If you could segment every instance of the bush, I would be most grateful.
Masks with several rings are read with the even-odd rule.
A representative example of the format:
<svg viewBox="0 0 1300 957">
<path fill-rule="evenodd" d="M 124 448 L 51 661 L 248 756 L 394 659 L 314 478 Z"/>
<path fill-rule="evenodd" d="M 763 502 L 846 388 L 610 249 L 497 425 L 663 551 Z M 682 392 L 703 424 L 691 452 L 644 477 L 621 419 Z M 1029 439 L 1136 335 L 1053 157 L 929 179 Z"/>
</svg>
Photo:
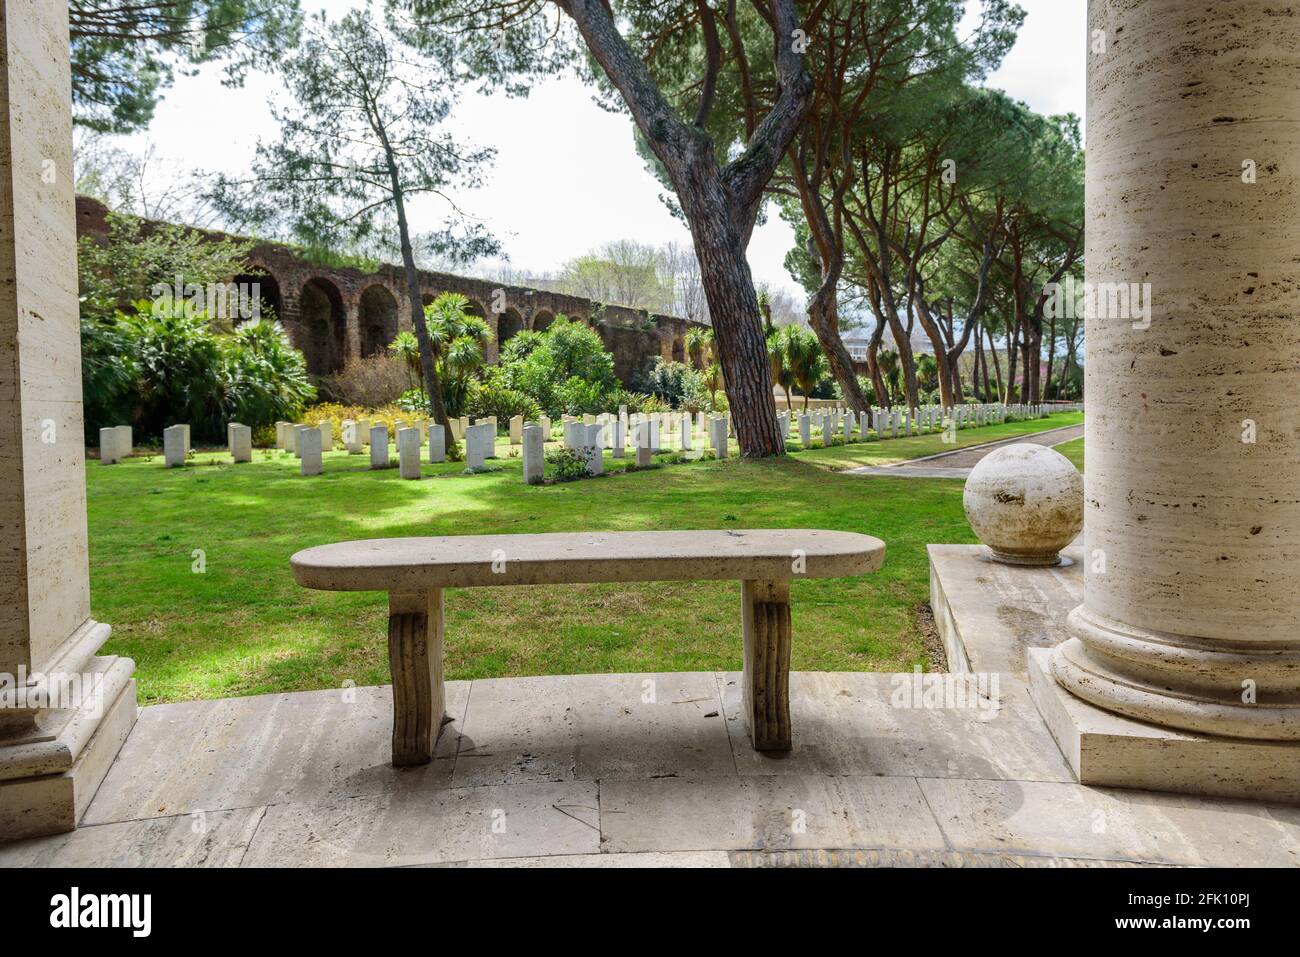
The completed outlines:
<svg viewBox="0 0 1300 957">
<path fill-rule="evenodd" d="M 166 425 L 188 423 L 195 442 L 226 442 L 226 424 L 236 420 L 255 429 L 299 415 L 306 403 L 315 397 L 302 354 L 291 347 L 279 324 L 266 321 L 248 322 L 232 333 L 219 332 L 204 314 L 140 301 L 132 314 L 118 312 L 111 318 L 83 318 L 83 391 L 86 397 L 86 441 L 96 442 L 100 427 L 130 423 L 142 440 L 159 439 Z"/>
<path fill-rule="evenodd" d="M 702 374 L 697 370 L 683 363 L 672 361 L 665 361 L 659 358 L 641 383 L 647 392 L 659 398 L 670 408 L 687 408 L 693 411 L 700 411 L 711 405 L 709 393 Z"/>
<path fill-rule="evenodd" d="M 582 456 L 574 450 L 566 448 L 559 448 L 548 451 L 545 455 L 545 463 L 551 469 L 553 477 L 556 482 L 565 482 L 580 479 L 587 476 L 586 464 Z"/>
<path fill-rule="evenodd" d="M 343 368 L 339 373 L 324 380 L 321 385 L 322 394 L 334 401 L 346 405 L 376 408 L 395 403 L 409 387 L 409 373 L 405 362 L 399 357 L 390 353 L 383 353 L 364 358 L 351 357 L 346 360 Z"/>
<path fill-rule="evenodd" d="M 499 374 L 490 374 L 486 380 L 471 383 L 465 413 L 474 417 L 496 416 L 498 423 L 504 425 L 514 416 L 521 416 L 526 420 L 538 420 L 542 414 L 538 403 L 523 392 L 510 388 L 503 383 Z"/>
<path fill-rule="evenodd" d="M 301 425 L 318 426 L 325 421 L 330 423 L 334 440 L 341 441 L 343 433 L 343 421 L 364 419 L 368 420 L 371 426 L 383 425 L 387 428 L 390 440 L 396 439 L 396 422 L 400 420 L 410 420 L 414 417 L 410 412 L 392 404 L 379 409 L 370 409 L 360 406 L 348 406 L 337 403 L 326 402 L 315 405 L 305 411 L 301 418 Z"/>
<path fill-rule="evenodd" d="M 542 410 L 554 418 L 564 414 L 604 411 L 610 394 L 618 387 L 612 357 L 597 334 L 581 324 L 558 315 L 543 334 L 518 334 L 507 343 L 500 366 L 501 384 L 533 399 Z"/>
<path fill-rule="evenodd" d="M 620 389 L 610 394 L 607 400 L 610 409 L 604 411 L 615 410 L 621 405 L 626 405 L 629 413 L 652 413 L 667 412 L 671 410 L 664 401 L 656 396 L 638 392 L 630 392 Z"/>
</svg>

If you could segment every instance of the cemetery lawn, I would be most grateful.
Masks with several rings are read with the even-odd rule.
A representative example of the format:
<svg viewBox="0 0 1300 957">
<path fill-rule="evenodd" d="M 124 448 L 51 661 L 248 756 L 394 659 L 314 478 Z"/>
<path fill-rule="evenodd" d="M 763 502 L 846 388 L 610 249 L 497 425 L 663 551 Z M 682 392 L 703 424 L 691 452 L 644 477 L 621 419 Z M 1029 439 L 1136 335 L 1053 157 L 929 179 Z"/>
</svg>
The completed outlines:
<svg viewBox="0 0 1300 957">
<path fill-rule="evenodd" d="M 975 429 L 967 429 L 956 431 L 956 443 L 943 444 L 941 435 L 934 434 L 874 442 L 856 443 L 824 449 L 816 447 L 817 434 L 812 435 L 814 447 L 805 452 L 799 452 L 797 440 L 791 447 L 801 459 L 830 469 L 848 469 L 863 466 L 882 466 L 906 460 L 955 450 L 985 443 L 1083 423 L 1083 413 L 1059 413 L 1044 419 L 1021 420 Z"/>
<path fill-rule="evenodd" d="M 292 582 L 288 557 L 301 548 L 333 541 L 371 537 L 559 531 L 769 527 L 818 527 L 871 533 L 887 543 L 884 569 L 863 578 L 793 582 L 794 669 L 905 671 L 927 662 L 922 625 L 928 594 L 927 542 L 975 542 L 963 515 L 961 481 L 839 475 L 847 452 L 878 462 L 950 449 L 934 436 L 800 453 L 773 462 L 701 461 L 536 488 L 521 483 L 521 461 L 499 442 L 499 471 L 467 477 L 459 464 L 424 465 L 424 481 L 403 481 L 395 469 L 370 472 L 367 457 L 327 452 L 322 475 L 303 479 L 291 454 L 254 451 L 254 462 L 235 466 L 225 453 L 196 452 L 189 467 L 164 470 L 160 455 L 135 457 L 113 467 L 87 462 L 92 615 L 114 627 L 104 652 L 134 657 L 142 704 L 388 682 L 385 595 L 307 591 Z M 446 674 L 449 679 L 572 673 L 737 670 L 741 667 L 738 582 L 658 582 L 447 590 Z M 959 433 L 965 445 L 1006 436 L 1011 424 Z M 1030 424 L 1033 432 L 1078 419 L 1064 415 Z"/>
</svg>

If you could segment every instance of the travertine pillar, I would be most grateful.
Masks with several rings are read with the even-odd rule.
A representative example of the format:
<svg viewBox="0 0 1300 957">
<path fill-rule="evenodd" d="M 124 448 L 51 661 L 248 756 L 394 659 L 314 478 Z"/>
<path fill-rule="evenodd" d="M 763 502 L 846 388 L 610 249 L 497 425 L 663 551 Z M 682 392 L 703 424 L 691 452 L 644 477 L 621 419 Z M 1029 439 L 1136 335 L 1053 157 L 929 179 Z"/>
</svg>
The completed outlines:
<svg viewBox="0 0 1300 957">
<path fill-rule="evenodd" d="M 1089 0 L 1086 274 L 1090 283 L 1150 283 L 1150 325 L 1139 315 L 1090 317 L 1087 323 L 1086 580 L 1084 603 L 1070 616 L 1074 638 L 1057 647 L 1051 673 L 1071 693 L 1109 711 L 1165 727 L 1257 740 L 1300 740 L 1300 259 L 1300 37 L 1295 10 L 1268 0 L 1194 3 L 1187 0 Z"/>
<path fill-rule="evenodd" d="M 137 708 L 130 659 L 95 656 L 110 630 L 90 617 L 71 129 L 68 6 L 46 0 L 0 0 L 0 351 L 0 840 L 73 829 L 134 721 Z"/>
</svg>

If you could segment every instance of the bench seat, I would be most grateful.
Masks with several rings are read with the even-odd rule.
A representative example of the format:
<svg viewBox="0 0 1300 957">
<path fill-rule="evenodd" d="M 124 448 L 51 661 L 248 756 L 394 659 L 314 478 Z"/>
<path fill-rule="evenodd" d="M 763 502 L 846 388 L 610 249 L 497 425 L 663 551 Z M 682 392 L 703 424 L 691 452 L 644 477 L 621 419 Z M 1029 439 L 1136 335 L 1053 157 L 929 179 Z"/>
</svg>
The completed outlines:
<svg viewBox="0 0 1300 957">
<path fill-rule="evenodd" d="M 393 761 L 400 766 L 430 761 L 442 723 L 444 700 L 442 662 L 444 588 L 648 581 L 733 580 L 742 582 L 741 618 L 744 647 L 744 707 L 753 745 L 757 750 L 790 750 L 791 744 L 788 693 L 791 636 L 789 586 L 790 579 L 847 577 L 870 573 L 882 565 L 885 547 L 879 539 L 858 533 L 797 529 L 553 533 L 372 539 L 317 546 L 296 553 L 290 561 L 296 583 L 306 588 L 341 591 L 383 591 L 389 594 L 389 651 L 394 693 Z"/>
</svg>

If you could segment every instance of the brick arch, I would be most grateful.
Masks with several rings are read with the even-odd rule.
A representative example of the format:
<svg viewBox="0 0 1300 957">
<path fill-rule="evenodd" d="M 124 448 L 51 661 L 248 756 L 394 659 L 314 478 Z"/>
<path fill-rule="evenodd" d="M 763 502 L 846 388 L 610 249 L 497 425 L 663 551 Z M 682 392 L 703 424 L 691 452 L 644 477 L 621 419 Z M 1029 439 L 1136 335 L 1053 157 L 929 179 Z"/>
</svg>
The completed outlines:
<svg viewBox="0 0 1300 957">
<path fill-rule="evenodd" d="M 231 281 L 237 286 L 249 285 L 255 294 L 258 311 L 257 319 L 278 320 L 284 316 L 284 296 L 279 279 L 268 269 L 255 261 L 250 261 L 249 265 L 252 271 L 235 275 Z"/>
<path fill-rule="evenodd" d="M 304 281 L 298 296 L 298 319 L 290 330 L 291 342 L 305 354 L 308 373 L 318 376 L 328 375 L 341 369 L 346 351 L 346 320 L 347 312 L 342 293 L 334 282 L 324 276 L 312 276 Z"/>
<path fill-rule="evenodd" d="M 551 324 L 554 320 L 554 314 L 548 310 L 540 310 L 532 316 L 531 323 L 531 330 L 538 332 L 544 332 Z"/>
<path fill-rule="evenodd" d="M 686 363 L 686 353 L 684 336 L 675 336 L 672 341 L 671 348 L 671 356 L 673 361 L 681 363 Z"/>
<path fill-rule="evenodd" d="M 525 323 L 523 318 L 515 308 L 511 307 L 503 311 L 498 317 L 498 347 L 502 346 L 517 333 L 525 330 Z"/>
<path fill-rule="evenodd" d="M 396 336 L 399 329 L 399 300 L 386 284 L 376 283 L 363 289 L 358 299 L 359 353 L 363 358 L 383 352 Z"/>
</svg>

